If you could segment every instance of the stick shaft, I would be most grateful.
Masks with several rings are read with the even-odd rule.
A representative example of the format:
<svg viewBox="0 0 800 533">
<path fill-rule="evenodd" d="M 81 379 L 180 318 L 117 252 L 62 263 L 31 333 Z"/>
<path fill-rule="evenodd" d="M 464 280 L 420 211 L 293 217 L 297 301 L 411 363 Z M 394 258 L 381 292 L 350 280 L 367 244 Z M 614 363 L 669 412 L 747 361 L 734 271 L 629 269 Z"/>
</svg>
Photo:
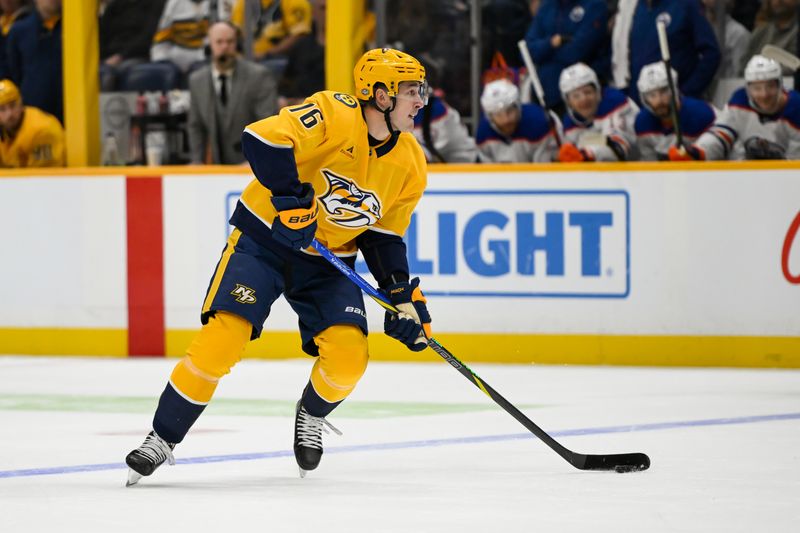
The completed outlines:
<svg viewBox="0 0 800 533">
<path fill-rule="evenodd" d="M 657 29 L 662 60 L 665 66 L 668 84 L 670 92 L 670 108 L 671 116 L 676 137 L 676 144 L 679 149 L 683 146 L 683 141 L 682 130 L 679 117 L 678 94 L 672 74 L 670 54 L 667 37 L 666 27 L 663 21 L 657 21 Z M 645 98 L 641 94 L 640 98 Z"/>
<path fill-rule="evenodd" d="M 524 426 L 563 458 L 578 468 L 583 468 L 586 461 L 585 456 L 572 452 L 559 443 L 527 417 L 512 404 L 475 374 L 462 362 L 431 336 L 428 341 L 431 348 L 454 368 Z M 315 238 L 311 244 L 323 257 L 383 307 L 391 312 L 397 313 L 398 311 L 384 294 L 373 287 L 362 277 L 336 256 Z"/>
<path fill-rule="evenodd" d="M 593 455 L 577 453 L 566 448 L 544 431 L 489 385 L 480 378 L 436 340 L 432 336 L 428 341 L 428 346 L 438 354 L 460 373 L 555 452 L 574 467 L 581 470 L 614 470 L 624 466 L 624 471 L 646 470 L 650 465 L 650 459 L 646 454 L 636 453 Z M 357 273 L 316 239 L 312 239 L 312 245 L 324 258 L 389 312 L 398 313 L 397 309 L 383 293 L 373 287 Z"/>
<path fill-rule="evenodd" d="M 528 47 L 525 39 L 518 41 L 518 46 L 530 78 L 535 94 L 540 105 L 545 112 L 550 128 L 553 133 L 557 146 L 561 147 L 562 141 L 556 124 L 551 115 L 551 111 L 546 104 L 545 95 Z"/>
</svg>

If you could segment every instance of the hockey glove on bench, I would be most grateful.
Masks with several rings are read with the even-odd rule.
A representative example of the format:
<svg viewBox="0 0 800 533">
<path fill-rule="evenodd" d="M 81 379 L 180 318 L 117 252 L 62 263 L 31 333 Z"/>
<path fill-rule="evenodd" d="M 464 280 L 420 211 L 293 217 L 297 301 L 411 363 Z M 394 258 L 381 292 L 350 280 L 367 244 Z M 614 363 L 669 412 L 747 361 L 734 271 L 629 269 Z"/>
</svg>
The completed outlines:
<svg viewBox="0 0 800 533">
<path fill-rule="evenodd" d="M 592 151 L 587 149 L 579 148 L 572 143 L 566 142 L 559 147 L 558 157 L 558 161 L 566 163 L 577 162 L 594 161 L 595 157 Z"/>
<path fill-rule="evenodd" d="M 400 341 L 413 351 L 423 351 L 428 345 L 427 339 L 431 334 L 430 322 L 431 318 L 426 306 L 426 300 L 422 292 L 419 288 L 419 278 L 415 278 L 408 282 L 403 282 L 390 285 L 386 288 L 386 292 L 391 302 L 401 313 L 395 314 L 387 311 L 385 315 L 384 330 L 387 335 Z"/>
<path fill-rule="evenodd" d="M 668 155 L 669 160 L 674 161 L 689 161 L 698 160 L 700 161 L 705 160 L 705 152 L 702 148 L 690 144 L 683 147 L 672 146 L 669 148 Z"/>
<path fill-rule="evenodd" d="M 272 236 L 275 241 L 295 250 L 301 250 L 310 246 L 315 234 L 317 226 L 318 206 L 313 188 L 309 183 L 302 183 L 302 193 L 300 197 L 288 196 L 271 197 L 272 204 L 278 212 L 272 223 Z"/>
</svg>

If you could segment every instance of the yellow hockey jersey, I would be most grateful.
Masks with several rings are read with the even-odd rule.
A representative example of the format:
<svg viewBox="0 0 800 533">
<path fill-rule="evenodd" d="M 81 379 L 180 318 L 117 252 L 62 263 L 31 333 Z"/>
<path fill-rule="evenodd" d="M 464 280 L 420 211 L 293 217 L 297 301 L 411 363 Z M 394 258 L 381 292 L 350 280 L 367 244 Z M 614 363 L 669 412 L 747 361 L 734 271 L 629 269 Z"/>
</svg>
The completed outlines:
<svg viewBox="0 0 800 533">
<path fill-rule="evenodd" d="M 257 26 L 258 33 L 253 44 L 253 53 L 258 57 L 263 56 L 272 49 L 274 45 L 287 36 L 310 33 L 312 27 L 311 6 L 309 0 L 261 0 L 261 11 Z M 243 29 L 244 23 L 245 0 L 237 0 L 233 7 L 230 22 Z"/>
<path fill-rule="evenodd" d="M 52 115 L 32 106 L 25 106 L 23 119 L 19 129 L 12 138 L 4 131 L 0 131 L 0 166 L 8 168 L 65 166 L 65 138 L 64 131 L 59 121 Z"/>
<path fill-rule="evenodd" d="M 246 155 L 256 177 L 245 189 L 240 200 L 241 206 L 260 221 L 256 231 L 269 232 L 276 213 L 270 199 L 278 185 L 296 181 L 307 182 L 313 186 L 319 206 L 317 239 L 339 256 L 353 256 L 357 253 L 355 238 L 368 229 L 401 237 L 405 234 L 413 212 L 426 186 L 426 160 L 423 152 L 412 134 L 406 132 L 391 136 L 380 145 L 370 146 L 367 126 L 356 98 L 347 94 L 325 91 L 312 95 L 303 104 L 282 109 L 280 113 L 247 126 L 242 137 Z M 305 252 L 316 254 L 312 247 Z"/>
</svg>

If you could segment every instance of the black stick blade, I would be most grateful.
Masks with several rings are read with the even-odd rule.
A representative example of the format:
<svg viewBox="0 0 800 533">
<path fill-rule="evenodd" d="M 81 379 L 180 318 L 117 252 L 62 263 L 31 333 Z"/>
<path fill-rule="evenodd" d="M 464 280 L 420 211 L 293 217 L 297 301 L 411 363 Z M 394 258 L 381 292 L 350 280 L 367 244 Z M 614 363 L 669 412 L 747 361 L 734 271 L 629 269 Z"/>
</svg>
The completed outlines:
<svg viewBox="0 0 800 533">
<path fill-rule="evenodd" d="M 586 455 L 585 460 L 582 465 L 577 464 L 573 465 L 582 470 L 594 470 L 609 471 L 613 470 L 619 473 L 647 470 L 650 466 L 650 459 L 645 453 L 629 453 L 627 454 L 595 455 Z"/>
</svg>

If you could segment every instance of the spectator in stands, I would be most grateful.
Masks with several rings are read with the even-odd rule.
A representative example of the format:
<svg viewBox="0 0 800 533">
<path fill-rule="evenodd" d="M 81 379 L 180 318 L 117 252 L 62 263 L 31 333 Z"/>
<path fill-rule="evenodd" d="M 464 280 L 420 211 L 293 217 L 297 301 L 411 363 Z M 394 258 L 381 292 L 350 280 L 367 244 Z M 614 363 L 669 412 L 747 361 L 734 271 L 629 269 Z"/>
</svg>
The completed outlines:
<svg viewBox="0 0 800 533">
<path fill-rule="evenodd" d="M 134 64 L 149 61 L 152 42 L 161 16 L 164 10 L 166 0 L 106 0 L 101 3 L 101 12 L 99 20 L 99 36 L 100 60 L 106 65 L 123 70 Z"/>
<path fill-rule="evenodd" d="M 53 115 L 63 123 L 62 54 L 61 0 L 34 0 L 35 8 L 31 14 L 13 25 L 7 39 L 7 57 L 10 78 L 20 89 L 23 100 L 27 103 Z"/>
<path fill-rule="evenodd" d="M 769 44 L 785 49 L 794 53 L 797 49 L 798 43 L 798 0 L 764 0 L 758 17 L 763 21 L 759 26 L 758 22 L 751 36 L 747 49 L 746 57 L 750 57 L 761 53 L 763 46 Z M 783 75 L 792 75 L 790 70 L 784 67 Z"/>
<path fill-rule="evenodd" d="M 34 107 L 24 105 L 18 88 L 11 80 L 5 79 L 0 81 L 0 167 L 8 168 L 65 166 L 64 132 L 60 123 L 54 116 Z"/>
<path fill-rule="evenodd" d="M 246 125 L 276 113 L 277 109 L 277 96 L 276 83 L 272 74 L 266 67 L 239 57 L 237 49 L 241 47 L 238 28 L 227 22 L 217 22 L 209 29 L 208 36 L 211 57 L 210 64 L 195 71 L 190 75 L 189 84 L 191 103 L 187 125 L 192 163 L 235 164 L 243 163 L 245 159 L 242 153 L 241 136 Z"/>
<path fill-rule="evenodd" d="M 637 105 L 621 91 L 610 87 L 602 88 L 595 72 L 582 62 L 569 67 L 562 72 L 559 81 L 559 88 L 568 112 L 563 117 L 564 141 L 559 149 L 558 160 L 562 162 L 620 161 L 635 160 L 638 156 L 634 125 L 635 119 L 639 110 Z"/>
<path fill-rule="evenodd" d="M 500 53 L 510 67 L 521 67 L 523 64 L 517 44 L 520 39 L 524 38 L 530 26 L 532 16 L 529 0 L 491 0 L 484 6 L 481 19 L 484 36 L 482 50 L 485 59 L 484 66 L 488 65 L 490 59 L 496 53 Z"/>
<path fill-rule="evenodd" d="M 428 162 L 437 163 L 473 163 L 478 161 L 478 151 L 474 140 L 461 120 L 460 114 L 441 97 L 434 92 L 429 98 L 426 106 L 417 113 L 414 119 L 414 134 L 423 149 Z"/>
<path fill-rule="evenodd" d="M 17 21 L 27 16 L 30 12 L 30 7 L 25 0 L 0 0 L 0 79 L 8 78 L 10 75 L 8 67 L 6 48 L 6 41 L 12 25 Z"/>
<path fill-rule="evenodd" d="M 484 114 L 481 118 L 477 129 L 476 140 L 482 161 L 500 163 L 543 162 L 552 162 L 557 150 L 553 129 L 561 126 L 557 123 L 551 124 L 544 110 L 540 106 L 533 104 L 521 104 L 518 87 L 506 79 L 498 79 L 486 85 L 481 96 L 481 104 Z"/>
<path fill-rule="evenodd" d="M 713 79 L 720 62 L 720 50 L 713 31 L 699 0 L 620 0 L 612 37 L 612 64 L 614 85 L 618 88 L 627 88 L 629 96 L 639 102 L 635 83 L 643 66 L 661 60 L 658 36 L 655 23 L 659 20 L 665 21 L 672 64 L 681 79 L 680 92 L 688 96 L 702 98 Z"/>
<path fill-rule="evenodd" d="M 733 2 L 731 14 L 734 19 L 741 24 L 749 31 L 753 31 L 756 21 L 756 17 L 760 8 L 761 8 L 762 0 L 737 0 Z"/>
<path fill-rule="evenodd" d="M 750 38 L 750 32 L 740 23 L 733 19 L 730 13 L 733 0 L 702 0 L 708 20 L 716 30 L 720 22 L 716 20 L 717 14 L 717 4 L 724 3 L 724 42 L 721 47 L 721 62 L 716 74 L 716 78 L 727 78 L 738 77 L 743 70 L 747 57 L 747 49 Z"/>
<path fill-rule="evenodd" d="M 311 5 L 309 0 L 260 0 L 260 10 L 253 14 L 254 21 L 250 22 L 245 12 L 247 0 L 235 0 L 231 20 L 242 32 L 246 32 L 245 23 L 246 18 L 248 27 L 254 29 L 253 57 L 260 60 L 271 57 L 286 55 L 302 36 L 311 33 Z"/>
<path fill-rule="evenodd" d="M 326 0 L 312 0 L 312 32 L 301 36 L 287 54 L 287 63 L 282 75 L 279 85 L 279 108 L 300 103 L 307 97 L 317 92 L 325 89 L 325 49 L 326 27 Z"/>
<path fill-rule="evenodd" d="M 610 63 L 607 32 L 608 16 L 606 0 L 544 0 L 541 5 L 525 37 L 544 90 L 547 107 L 560 105 L 561 101 L 558 85 L 559 75 L 563 69 L 578 62 L 589 64 L 604 77 L 608 75 Z"/>
<path fill-rule="evenodd" d="M 206 40 L 210 17 L 210 5 L 209 0 L 167 0 L 154 37 L 150 52 L 150 60 L 155 61 L 170 61 L 179 67 L 183 72 L 187 72 L 192 64 L 204 59 Z"/>
<path fill-rule="evenodd" d="M 671 113 L 671 95 L 664 62 L 657 62 L 645 66 L 640 73 L 637 86 L 643 105 L 635 120 L 635 130 L 638 144 L 640 159 L 650 161 L 667 160 L 670 147 L 676 146 L 677 141 Z M 680 95 L 677 102 L 678 112 L 678 119 L 682 135 L 683 143 L 692 143 L 713 126 L 716 116 L 715 108 L 704 101 Z M 672 69 L 673 83 L 678 84 L 678 73 Z"/>
<path fill-rule="evenodd" d="M 684 150 L 670 149 L 669 156 L 671 160 L 779 159 L 800 159 L 800 93 L 783 89 L 781 66 L 773 60 L 756 54 L 747 63 L 744 74 L 746 85 L 735 92 L 711 129 L 700 137 L 695 144 L 687 145 Z"/>
</svg>

